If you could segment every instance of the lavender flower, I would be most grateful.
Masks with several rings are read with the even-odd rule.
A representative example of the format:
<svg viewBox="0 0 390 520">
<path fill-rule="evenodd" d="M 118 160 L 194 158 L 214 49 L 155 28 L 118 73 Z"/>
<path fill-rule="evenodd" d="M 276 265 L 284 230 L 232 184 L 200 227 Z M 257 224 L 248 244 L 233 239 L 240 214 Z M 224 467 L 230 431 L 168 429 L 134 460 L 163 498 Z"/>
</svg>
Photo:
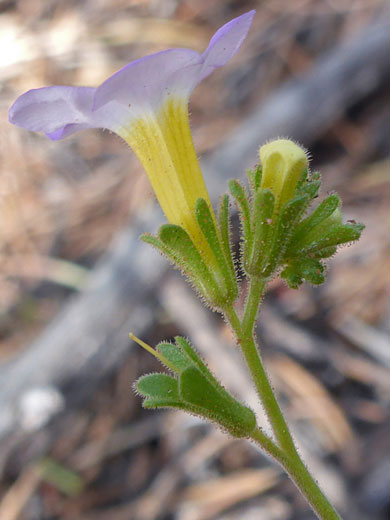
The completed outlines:
<svg viewBox="0 0 390 520">
<path fill-rule="evenodd" d="M 145 169 L 158 200 L 169 222 L 182 226 L 199 246 L 203 246 L 203 238 L 195 221 L 194 212 L 196 201 L 203 197 L 211 207 L 209 197 L 199 165 L 193 143 L 189 124 L 188 107 L 189 96 L 198 83 L 216 69 L 226 64 L 239 49 L 249 30 L 255 11 L 250 11 L 224 25 L 214 34 L 205 52 L 201 54 L 189 49 L 171 49 L 147 56 L 129 64 L 109 78 L 97 88 L 86 87 L 54 86 L 30 90 L 18 98 L 9 111 L 10 122 L 26 129 L 43 133 L 52 140 L 60 140 L 82 129 L 95 128 L 106 128 L 118 134 L 131 146 Z"/>
</svg>

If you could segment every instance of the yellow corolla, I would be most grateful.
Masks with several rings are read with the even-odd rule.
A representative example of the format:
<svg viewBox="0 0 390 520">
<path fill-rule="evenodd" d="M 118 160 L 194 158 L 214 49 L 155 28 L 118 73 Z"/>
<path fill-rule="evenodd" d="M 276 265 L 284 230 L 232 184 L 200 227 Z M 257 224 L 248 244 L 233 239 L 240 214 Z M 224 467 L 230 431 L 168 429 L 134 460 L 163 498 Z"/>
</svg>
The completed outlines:
<svg viewBox="0 0 390 520">
<path fill-rule="evenodd" d="M 308 166 L 308 159 L 305 151 L 291 140 L 283 139 L 277 139 L 262 146 L 259 151 L 260 160 L 262 165 L 262 171 L 261 188 L 271 190 L 275 197 L 275 209 L 277 210 L 293 197 L 298 180 Z"/>
<path fill-rule="evenodd" d="M 187 100 L 168 98 L 157 114 L 152 114 L 148 117 L 142 117 L 132 123 L 129 129 L 123 128 L 117 131 L 132 148 L 141 162 L 147 174 L 160 205 L 170 223 L 182 226 L 189 234 L 194 242 L 202 249 L 208 249 L 195 218 L 195 207 L 197 199 L 202 198 L 211 206 L 208 193 L 194 147 L 189 122 Z"/>
</svg>

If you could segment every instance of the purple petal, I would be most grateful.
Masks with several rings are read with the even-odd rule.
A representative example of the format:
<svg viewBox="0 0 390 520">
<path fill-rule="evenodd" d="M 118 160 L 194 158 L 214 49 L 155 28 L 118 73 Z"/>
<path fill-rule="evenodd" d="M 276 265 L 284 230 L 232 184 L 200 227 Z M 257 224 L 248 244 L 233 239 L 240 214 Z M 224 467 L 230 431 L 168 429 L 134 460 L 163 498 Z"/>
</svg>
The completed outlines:
<svg viewBox="0 0 390 520">
<path fill-rule="evenodd" d="M 10 122 L 33 131 L 43 132 L 52 140 L 61 139 L 79 130 L 89 128 L 106 128 L 116 132 L 123 127 L 128 127 L 134 117 L 144 117 L 146 113 L 154 115 L 168 95 L 179 96 L 186 99 L 197 84 L 214 70 L 224 65 L 237 51 L 248 33 L 255 11 L 251 11 L 226 24 L 215 33 L 203 55 L 188 49 L 171 49 L 142 58 L 129 64 L 108 79 L 99 88 L 57 86 L 31 90 L 19 97 L 9 111 Z"/>
<path fill-rule="evenodd" d="M 183 74 L 191 67 L 200 63 L 201 57 L 198 52 L 188 49 L 171 49 L 141 58 L 127 65 L 105 81 L 96 91 L 94 107 L 99 108 L 114 99 L 123 104 L 135 108 L 157 108 L 162 97 L 170 92 L 176 83 L 172 80 L 179 71 Z"/>
<path fill-rule="evenodd" d="M 125 116 L 129 117 L 128 111 L 124 111 L 122 106 L 113 102 L 96 111 L 91 110 L 96 89 L 87 87 L 54 86 L 30 90 L 18 98 L 10 109 L 9 114 L 10 122 L 26 129 L 45 133 L 50 139 L 55 140 L 61 139 L 79 130 L 89 128 L 107 128 L 114 131 L 123 121 Z"/>
<path fill-rule="evenodd" d="M 248 33 L 255 14 L 255 9 L 232 20 L 220 28 L 211 39 L 208 47 L 202 56 L 203 60 L 203 69 L 202 80 L 205 76 L 204 74 L 206 70 L 209 75 L 213 70 L 226 64 L 236 53 L 242 44 Z"/>
<path fill-rule="evenodd" d="M 128 106 L 143 109 L 147 107 L 156 110 L 168 94 L 188 97 L 195 86 L 215 69 L 224 65 L 239 49 L 249 30 L 255 11 L 250 11 L 226 24 L 217 31 L 212 38 L 206 51 L 201 55 L 197 52 L 187 49 L 172 49 L 144 57 L 129 64 L 116 73 L 103 83 L 96 91 L 94 107 L 99 108 L 113 99 Z"/>
</svg>

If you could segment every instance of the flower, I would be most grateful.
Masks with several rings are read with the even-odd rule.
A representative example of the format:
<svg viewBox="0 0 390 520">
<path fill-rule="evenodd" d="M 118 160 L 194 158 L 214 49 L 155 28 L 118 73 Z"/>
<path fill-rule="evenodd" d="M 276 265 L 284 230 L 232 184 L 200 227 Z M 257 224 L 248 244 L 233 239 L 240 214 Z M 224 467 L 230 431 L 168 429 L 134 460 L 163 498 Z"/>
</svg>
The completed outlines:
<svg viewBox="0 0 390 520">
<path fill-rule="evenodd" d="M 259 151 L 260 160 L 263 168 L 261 184 L 261 189 L 270 189 L 274 195 L 276 200 L 276 209 L 278 210 L 293 197 L 299 179 L 308 166 L 308 159 L 305 151 L 291 140 L 283 139 L 277 139 L 262 146 Z"/>
<path fill-rule="evenodd" d="M 158 200 L 169 222 L 183 227 L 200 247 L 205 247 L 204 239 L 197 225 L 194 214 L 196 201 L 200 198 L 205 199 L 211 208 L 209 197 L 199 165 L 193 143 L 189 124 L 188 103 L 190 94 L 196 85 L 216 69 L 224 65 L 239 49 L 249 30 L 255 11 L 250 11 L 224 25 L 212 37 L 206 51 L 201 54 L 193 50 L 180 48 L 167 50 L 141 58 L 127 65 L 96 88 L 86 87 L 54 86 L 30 90 L 18 98 L 9 111 L 10 122 L 26 129 L 44 133 L 52 140 L 62 139 L 80 130 L 90 128 L 106 128 L 118 134 L 131 146 L 145 169 Z"/>
</svg>

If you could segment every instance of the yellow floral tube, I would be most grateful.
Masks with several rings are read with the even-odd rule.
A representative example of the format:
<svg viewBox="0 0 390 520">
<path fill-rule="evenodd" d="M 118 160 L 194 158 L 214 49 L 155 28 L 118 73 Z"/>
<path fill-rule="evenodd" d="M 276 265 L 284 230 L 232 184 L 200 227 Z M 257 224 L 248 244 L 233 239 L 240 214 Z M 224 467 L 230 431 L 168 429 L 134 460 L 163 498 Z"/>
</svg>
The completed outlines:
<svg viewBox="0 0 390 520">
<path fill-rule="evenodd" d="M 189 122 L 187 102 L 181 99 L 167 98 L 159 112 L 148 117 L 144 116 L 133 122 L 129 128 L 125 127 L 117 131 L 136 153 L 147 174 L 160 205 L 170 223 L 182 226 L 188 233 L 199 248 L 207 251 L 208 247 L 198 226 L 195 217 L 195 203 L 200 198 L 204 198 L 211 208 L 209 196 L 200 168 L 193 143 Z"/>
</svg>

